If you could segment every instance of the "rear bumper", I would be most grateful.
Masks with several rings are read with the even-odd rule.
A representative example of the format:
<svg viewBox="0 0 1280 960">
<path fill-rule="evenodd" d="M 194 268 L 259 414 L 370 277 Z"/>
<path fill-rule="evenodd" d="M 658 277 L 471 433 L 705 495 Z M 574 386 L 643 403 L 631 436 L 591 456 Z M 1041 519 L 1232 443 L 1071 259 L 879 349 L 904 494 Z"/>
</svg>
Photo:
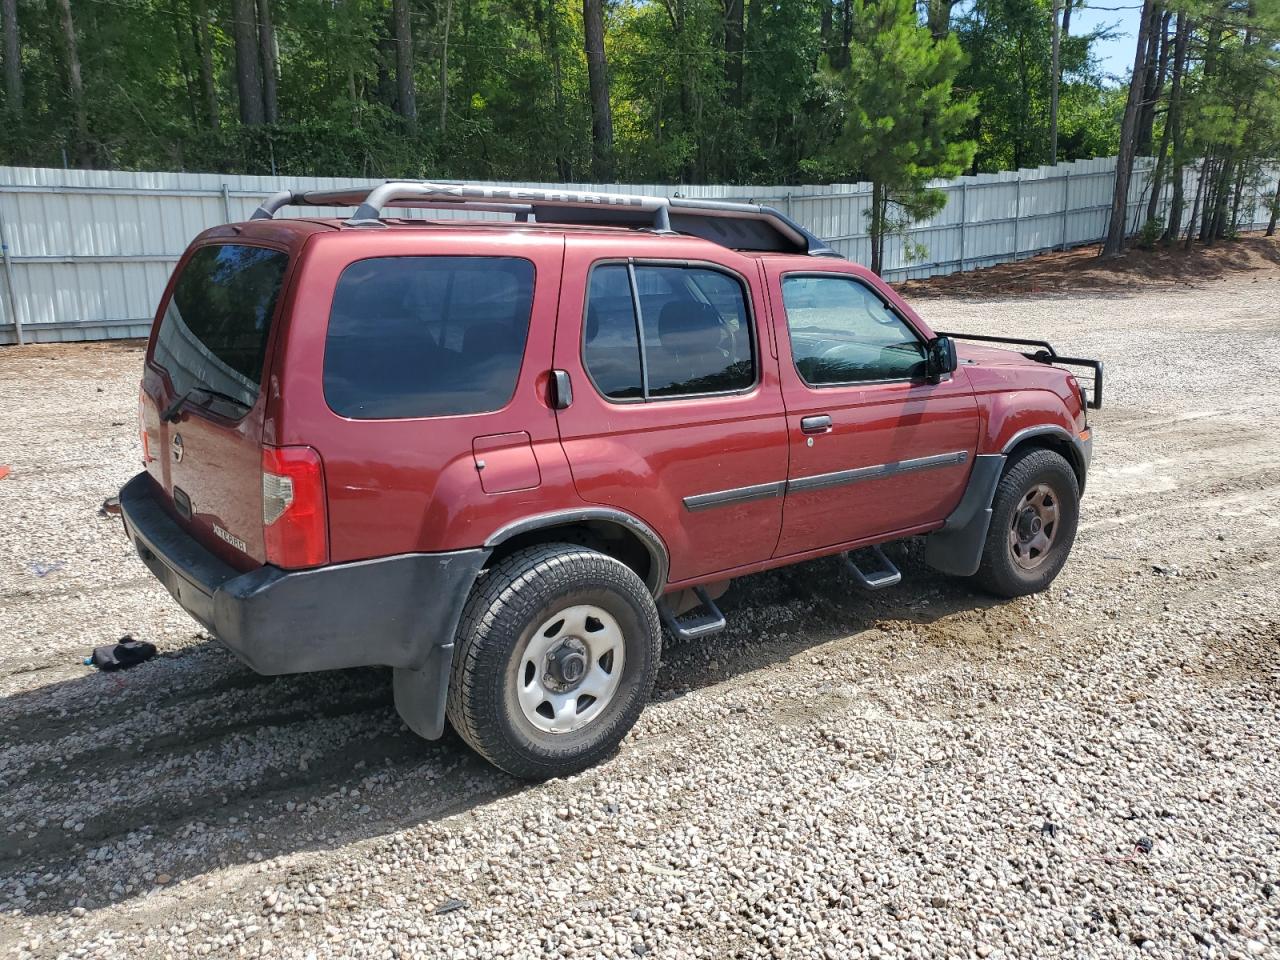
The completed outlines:
<svg viewBox="0 0 1280 960">
<path fill-rule="evenodd" d="M 127 483 L 119 496 L 126 531 L 144 563 L 188 612 L 256 672 L 269 675 L 379 665 L 432 675 L 446 685 L 454 634 L 470 589 L 490 551 L 482 549 L 430 554 L 410 554 L 290 572 L 269 565 L 241 574 L 210 552 L 180 526 L 162 506 L 155 482 L 143 472 Z"/>
</svg>

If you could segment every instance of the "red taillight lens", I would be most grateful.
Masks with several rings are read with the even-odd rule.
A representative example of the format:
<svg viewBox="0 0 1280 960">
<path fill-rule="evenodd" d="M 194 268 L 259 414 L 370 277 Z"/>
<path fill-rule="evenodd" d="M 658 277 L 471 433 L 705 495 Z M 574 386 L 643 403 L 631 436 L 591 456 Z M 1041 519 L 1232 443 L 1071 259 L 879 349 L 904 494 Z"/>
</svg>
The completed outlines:
<svg viewBox="0 0 1280 960">
<path fill-rule="evenodd" d="M 283 568 L 301 568 L 322 565 L 328 561 L 327 512 L 323 467 L 318 453 L 309 446 L 264 447 L 262 453 L 263 520 L 266 557 L 268 562 Z"/>
<path fill-rule="evenodd" d="M 140 389 L 138 404 L 138 426 L 140 433 L 142 460 L 144 466 L 153 461 L 150 451 L 149 436 L 147 428 L 146 409 L 148 398 L 144 390 Z"/>
</svg>

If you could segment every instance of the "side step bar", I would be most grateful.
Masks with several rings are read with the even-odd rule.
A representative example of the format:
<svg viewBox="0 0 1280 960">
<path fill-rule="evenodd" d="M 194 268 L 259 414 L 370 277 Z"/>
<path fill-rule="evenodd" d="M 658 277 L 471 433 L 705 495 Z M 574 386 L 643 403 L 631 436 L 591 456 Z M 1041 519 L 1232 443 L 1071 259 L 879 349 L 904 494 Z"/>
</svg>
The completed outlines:
<svg viewBox="0 0 1280 960">
<path fill-rule="evenodd" d="M 883 552 L 878 544 L 855 551 L 841 554 L 841 558 L 849 571 L 862 589 L 870 591 L 879 590 L 896 585 L 902 581 L 902 573 Z M 853 559 L 855 555 L 860 555 L 861 565 Z"/>
<path fill-rule="evenodd" d="M 726 619 L 706 590 L 701 586 L 693 588 L 703 610 L 700 614 L 696 608 L 676 617 L 665 599 L 658 603 L 658 611 L 665 626 L 680 640 L 692 640 L 708 636 L 722 631 L 726 626 Z"/>
</svg>

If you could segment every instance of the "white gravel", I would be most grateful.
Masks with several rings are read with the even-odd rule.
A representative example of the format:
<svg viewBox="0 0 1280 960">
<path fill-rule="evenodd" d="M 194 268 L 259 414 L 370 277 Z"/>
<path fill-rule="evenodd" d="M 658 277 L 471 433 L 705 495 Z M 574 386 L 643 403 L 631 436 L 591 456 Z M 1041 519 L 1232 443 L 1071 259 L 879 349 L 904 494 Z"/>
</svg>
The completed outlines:
<svg viewBox="0 0 1280 960">
<path fill-rule="evenodd" d="M 1105 295 L 921 301 L 935 327 L 1045 335 L 1067 352 L 1105 357 L 1109 379 L 1076 554 L 1053 588 L 1037 598 L 999 604 L 922 568 L 915 545 L 895 548 L 907 574 L 903 587 L 866 598 L 827 560 L 740 581 L 725 602 L 732 626 L 719 638 L 667 649 L 656 698 L 615 758 L 582 776 L 529 788 L 485 767 L 452 737 L 427 745 L 400 728 L 381 670 L 270 679 L 255 677 L 196 628 L 130 553 L 116 520 L 97 517 L 98 504 L 134 471 L 137 349 L 105 346 L 0 350 L 0 462 L 13 465 L 0 498 L 0 956 L 33 957 L 958 957 L 1280 957 L 1280 585 L 1280 430 L 1280 280 L 1245 276 L 1200 287 Z M 125 674 L 97 675 L 80 664 L 91 648 L 126 633 L 158 643 L 163 656 Z"/>
</svg>

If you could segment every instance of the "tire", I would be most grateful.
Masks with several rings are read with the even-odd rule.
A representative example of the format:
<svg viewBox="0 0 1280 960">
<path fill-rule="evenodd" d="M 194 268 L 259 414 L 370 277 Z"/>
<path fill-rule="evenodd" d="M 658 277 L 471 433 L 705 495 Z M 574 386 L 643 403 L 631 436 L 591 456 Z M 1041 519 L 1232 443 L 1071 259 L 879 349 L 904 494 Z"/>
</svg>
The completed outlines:
<svg viewBox="0 0 1280 960">
<path fill-rule="evenodd" d="M 661 653 L 661 630 L 654 600 L 638 575 L 619 560 L 585 547 L 559 542 L 519 550 L 486 571 L 473 590 L 459 624 L 446 712 L 453 729 L 480 755 L 500 769 L 522 779 L 539 780 L 572 774 L 591 766 L 610 754 L 633 726 L 651 693 Z M 579 667 L 584 672 L 575 682 L 573 674 Z"/>
<path fill-rule="evenodd" d="M 1079 485 L 1074 470 L 1060 454 L 1047 449 L 1033 448 L 1012 457 L 998 485 L 992 507 L 992 516 L 979 569 L 972 579 L 981 588 L 998 596 L 1017 597 L 1042 591 L 1054 580 L 1067 560 L 1076 535 L 1079 513 Z M 1051 526 L 1047 519 L 1049 503 L 1056 518 Z M 1047 535 L 1048 543 L 1037 539 L 1039 532 Z"/>
</svg>

